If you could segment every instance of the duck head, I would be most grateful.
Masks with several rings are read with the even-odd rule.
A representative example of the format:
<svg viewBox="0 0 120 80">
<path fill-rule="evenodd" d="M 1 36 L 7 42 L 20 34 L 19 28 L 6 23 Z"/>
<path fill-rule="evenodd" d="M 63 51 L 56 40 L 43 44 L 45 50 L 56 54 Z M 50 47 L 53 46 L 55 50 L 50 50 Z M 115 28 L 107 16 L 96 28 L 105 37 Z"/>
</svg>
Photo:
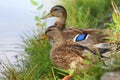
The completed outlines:
<svg viewBox="0 0 120 80">
<path fill-rule="evenodd" d="M 45 31 L 45 35 L 51 38 L 59 39 L 60 35 L 62 34 L 60 30 L 58 28 L 54 27 L 50 27 L 46 29 L 48 30 Z"/>
<path fill-rule="evenodd" d="M 57 5 L 53 7 L 52 8 L 50 11 L 50 13 L 49 13 L 42 18 L 42 19 L 46 19 L 52 17 L 56 17 L 57 19 L 54 25 L 55 26 L 59 28 L 60 29 L 64 29 L 65 27 L 67 15 L 67 11 L 66 10 L 63 6 L 59 5 Z"/>
<path fill-rule="evenodd" d="M 66 44 L 66 41 L 64 37 L 63 33 L 59 28 L 52 26 L 51 26 L 48 28 L 47 29 L 45 32 L 45 34 L 44 34 L 42 39 L 49 38 L 47 39 L 52 39 L 54 42 L 55 45 L 57 42 L 57 46 L 58 44 L 61 45 Z"/>
</svg>

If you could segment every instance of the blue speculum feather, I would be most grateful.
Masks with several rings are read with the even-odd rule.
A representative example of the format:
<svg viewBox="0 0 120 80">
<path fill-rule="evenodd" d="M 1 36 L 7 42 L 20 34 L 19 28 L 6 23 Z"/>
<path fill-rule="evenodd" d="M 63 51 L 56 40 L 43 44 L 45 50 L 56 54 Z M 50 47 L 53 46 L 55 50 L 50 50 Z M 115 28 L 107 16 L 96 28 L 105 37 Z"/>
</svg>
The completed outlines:
<svg viewBox="0 0 120 80">
<path fill-rule="evenodd" d="M 81 41 L 86 39 L 88 34 L 82 33 L 84 34 L 81 34 L 77 35 L 75 40 L 76 42 Z"/>
<path fill-rule="evenodd" d="M 75 80 L 71 78 L 70 78 L 69 80 Z"/>
</svg>

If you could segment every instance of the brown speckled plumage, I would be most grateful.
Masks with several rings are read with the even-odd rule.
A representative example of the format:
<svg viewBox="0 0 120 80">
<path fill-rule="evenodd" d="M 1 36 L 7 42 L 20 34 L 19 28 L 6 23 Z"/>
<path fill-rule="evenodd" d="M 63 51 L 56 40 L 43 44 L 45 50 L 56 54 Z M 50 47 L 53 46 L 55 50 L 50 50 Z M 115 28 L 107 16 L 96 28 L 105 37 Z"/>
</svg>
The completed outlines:
<svg viewBox="0 0 120 80">
<path fill-rule="evenodd" d="M 69 70 L 70 69 L 75 69 L 75 71 L 82 69 L 89 66 L 90 65 L 84 64 L 84 60 L 87 59 L 84 55 L 85 54 L 89 52 L 91 52 L 94 54 L 95 54 L 94 51 L 96 51 L 96 49 L 100 50 L 93 45 L 101 43 L 106 43 L 105 37 L 106 38 L 107 38 L 111 36 L 111 34 L 108 34 L 113 32 L 108 30 L 92 29 L 87 29 L 71 28 L 66 28 L 66 23 L 67 13 L 66 9 L 62 6 L 60 5 L 56 5 L 58 6 L 55 6 L 51 9 L 49 14 L 43 17 L 43 19 L 45 19 L 51 17 L 57 17 L 57 20 L 54 25 L 50 27 L 47 29 L 45 34 L 51 39 L 55 41 L 53 45 L 50 53 L 50 57 L 52 61 L 56 66 L 60 68 Z M 89 34 L 88 38 L 82 41 L 76 42 L 73 41 L 76 35 L 81 34 L 85 33 L 83 34 Z M 68 76 L 61 80 L 67 80 L 72 76 L 70 75 Z M 94 63 L 97 61 L 93 60 L 89 60 Z M 114 42 L 112 42 L 107 43 L 110 44 Z M 116 43 L 120 43 L 120 41 Z M 106 46 L 109 47 L 111 46 Z M 118 49 L 120 48 L 119 46 Z M 86 52 L 87 50 L 88 52 Z M 104 48 L 103 49 L 104 51 Z"/>
<path fill-rule="evenodd" d="M 44 16 L 43 19 L 45 19 L 51 17 L 57 17 L 57 19 L 54 25 L 54 27 L 56 27 L 63 31 L 63 33 L 65 37 L 66 41 L 68 39 L 72 39 L 78 34 L 84 33 L 89 34 L 91 34 L 89 35 L 93 37 L 88 38 L 89 40 L 87 41 L 88 40 L 81 42 L 81 41 L 78 43 L 82 44 L 86 44 L 88 41 L 89 43 L 91 45 L 98 44 L 96 43 L 101 43 L 102 42 L 103 43 L 107 41 L 103 39 L 107 37 L 111 37 L 111 34 L 113 37 L 113 35 L 117 37 L 118 39 L 116 43 L 119 44 L 120 44 L 120 39 L 119 41 L 120 34 L 114 35 L 112 31 L 111 30 L 107 30 L 93 29 L 86 29 L 72 28 L 66 28 L 66 23 L 67 13 L 66 9 L 62 6 L 61 5 L 57 5 L 53 7 L 52 7 L 50 11 L 51 12 L 47 14 L 49 15 Z M 114 41 L 113 42 L 111 41 L 108 43 L 113 43 Z M 90 42 L 89 41 L 91 38 L 91 41 Z M 87 47 L 89 47 L 88 45 Z"/>
<path fill-rule="evenodd" d="M 86 63 L 85 65 L 84 62 L 84 58 L 83 54 L 87 53 L 84 51 L 87 50 L 88 52 L 92 52 L 91 50 L 83 46 L 75 44 L 67 44 L 67 43 L 63 35 L 63 32 L 57 28 L 53 27 L 51 29 L 50 27 L 48 31 L 46 31 L 46 35 L 52 37 L 55 41 L 55 42 L 50 52 L 50 57 L 53 63 L 58 67 L 63 69 L 67 69 L 67 70 L 71 69 L 72 66 L 74 66 L 77 68 L 75 69 L 80 69 L 85 67 L 85 66 L 87 67 Z"/>
<path fill-rule="evenodd" d="M 66 23 L 67 13 L 66 9 L 62 6 L 61 5 L 57 5 L 55 6 L 51 9 L 49 14 L 43 17 L 43 19 L 45 19 L 51 17 L 57 17 L 57 21 L 55 23 L 53 27 L 56 27 L 63 31 L 63 34 L 66 40 L 73 40 L 76 35 L 79 34 L 85 33 L 90 35 L 87 40 L 81 41 L 78 43 L 80 44 L 88 47 L 92 49 L 95 49 L 95 47 L 93 45 L 97 44 L 101 42 L 102 42 L 102 43 L 106 41 L 102 39 L 109 36 L 109 35 L 104 32 L 107 32 L 99 29 L 86 29 L 72 28 L 66 28 L 66 24 L 65 26 Z M 92 48 L 91 47 L 92 45 Z"/>
</svg>

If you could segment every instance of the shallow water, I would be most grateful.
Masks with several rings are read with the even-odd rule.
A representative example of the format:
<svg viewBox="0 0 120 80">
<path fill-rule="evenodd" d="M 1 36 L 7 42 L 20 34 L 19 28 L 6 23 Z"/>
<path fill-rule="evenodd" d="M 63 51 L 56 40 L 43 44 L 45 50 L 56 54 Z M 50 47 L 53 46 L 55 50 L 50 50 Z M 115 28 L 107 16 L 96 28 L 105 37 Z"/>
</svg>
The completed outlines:
<svg viewBox="0 0 120 80">
<path fill-rule="evenodd" d="M 0 80 L 3 78 L 5 78 L 3 73 L 7 73 L 10 71 L 7 69 L 9 68 L 13 69 L 13 68 L 17 70 L 15 71 L 19 71 L 18 72 L 22 70 L 20 69 L 24 66 L 22 62 L 22 61 L 26 61 L 28 56 L 29 55 L 25 54 L 24 48 L 24 44 L 23 43 L 19 41 L 14 42 L 6 41 L 8 42 L 4 41 L 0 41 Z M 6 67 L 6 66 L 9 67 L 7 68 Z"/>
<path fill-rule="evenodd" d="M 6 71 L 4 67 L 3 69 L 4 64 L 6 65 L 10 65 L 10 64 L 14 65 L 14 66 L 18 72 L 19 71 L 20 71 L 19 67 L 22 66 L 21 61 L 24 60 L 26 55 L 24 51 L 24 47 L 23 47 L 24 45 L 22 41 L 21 36 L 24 36 L 24 32 L 28 31 L 27 30 L 31 31 L 30 30 L 35 27 L 35 22 L 34 17 L 36 14 L 34 13 L 35 9 L 34 8 L 32 4 L 31 6 L 30 0 L 3 0 L 1 1 L 0 2 L 0 80 L 4 76 L 1 73 L 5 71 Z M 29 35 L 31 35 L 30 33 Z"/>
<path fill-rule="evenodd" d="M 27 58 L 27 56 L 24 51 L 24 47 L 23 47 L 24 45 L 22 41 L 21 36 L 24 36 L 24 33 L 28 33 L 25 31 L 29 31 L 29 36 L 32 35 L 32 29 L 35 29 L 36 27 L 35 25 L 36 23 L 34 19 L 34 18 L 37 14 L 36 11 L 36 7 L 31 4 L 30 1 L 31 0 L 2 0 L 0 3 L 0 63 L 1 65 L 3 63 L 7 64 L 11 63 L 13 65 L 18 69 L 18 65 L 19 66 L 21 60 L 25 59 L 26 56 Z M 40 3 L 44 3 L 44 8 L 42 9 L 45 9 L 47 13 L 53 5 L 54 3 L 51 1 L 57 1 L 55 0 L 43 0 L 44 1 Z M 48 23 L 47 26 L 48 26 L 54 23 L 48 19 L 49 20 L 44 20 Z M 1 66 L 0 64 L 0 66 L 0 72 L 3 72 L 4 70 Z M 42 1 L 42 0 L 39 0 L 39 2 Z M 1 78 L 1 73 L 0 76 Z"/>
</svg>

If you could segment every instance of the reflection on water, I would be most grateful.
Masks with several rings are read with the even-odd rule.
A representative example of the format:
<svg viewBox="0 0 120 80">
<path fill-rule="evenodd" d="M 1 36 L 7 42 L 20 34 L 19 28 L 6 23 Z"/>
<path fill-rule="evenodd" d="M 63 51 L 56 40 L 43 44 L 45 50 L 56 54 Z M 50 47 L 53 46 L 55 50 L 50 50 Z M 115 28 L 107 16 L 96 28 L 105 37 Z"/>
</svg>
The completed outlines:
<svg viewBox="0 0 120 80">
<path fill-rule="evenodd" d="M 5 72 L 6 72 L 6 70 L 3 66 L 7 65 L 8 66 L 12 64 L 13 67 L 14 65 L 14 67 L 17 71 L 21 71 L 21 68 L 23 65 L 22 66 L 23 62 L 22 64 L 23 60 L 26 60 L 27 55 L 25 54 L 24 49 L 24 44 L 23 43 L 19 41 L 15 42 L 10 42 L 6 41 L 8 42 L 4 41 L 0 41 L 0 65 L 1 63 L 0 68 L 0 80 L 3 76 L 2 73 Z"/>
<path fill-rule="evenodd" d="M 24 32 L 35 25 L 34 17 L 36 14 L 34 13 L 35 9 L 34 8 L 32 4 L 31 6 L 30 0 L 1 0 L 0 3 L 0 72 L 3 72 L 4 71 L 3 66 L 1 66 L 2 64 L 9 65 L 10 63 L 16 67 L 18 71 L 20 69 L 17 67 L 21 65 L 21 60 L 23 60 L 26 58 L 23 56 L 26 56 L 23 47 L 24 49 L 23 45 L 24 46 L 22 42 L 21 41 L 20 35 L 21 36 L 23 36 L 23 32 Z M 0 79 L 1 80 L 1 77 Z"/>
<path fill-rule="evenodd" d="M 28 28 L 35 28 L 35 23 L 34 16 L 38 14 L 35 13 L 36 8 L 32 5 L 31 6 L 30 0 L 1 0 L 0 5 L 0 64 L 5 63 L 5 64 L 9 64 L 9 62 L 13 64 L 17 69 L 18 71 L 18 67 L 20 63 L 21 65 L 21 60 L 25 59 L 24 55 L 25 56 L 26 56 L 24 50 L 24 46 L 23 48 L 24 44 L 21 41 L 21 40 L 20 36 L 22 35 L 23 37 L 23 32 L 26 32 L 26 30 L 31 30 Z M 44 3 L 44 9 L 46 9 L 46 11 L 50 9 L 51 6 L 52 8 L 53 3 L 52 1 L 56 2 L 55 3 L 59 0 L 43 0 Z M 1 65 L 0 66 L 0 72 L 3 72 L 4 71 Z M 52 23 L 53 22 L 48 22 L 48 24 Z M 42 1 L 42 0 L 38 0 L 41 1 Z M 1 73 L 0 75 L 1 76 Z M 1 80 L 1 78 L 0 79 Z"/>
<path fill-rule="evenodd" d="M 1 61 L 5 61 L 5 60 L 7 56 L 9 60 L 9 58 L 10 57 L 12 57 L 16 55 L 22 53 L 24 53 L 24 50 L 22 46 L 24 46 L 23 43 L 18 41 L 19 42 L 12 42 L 0 41 L 0 60 L 3 59 L 5 59 Z M 10 58 L 10 59 L 11 62 L 12 60 L 11 59 L 14 59 L 12 58 Z"/>
</svg>

